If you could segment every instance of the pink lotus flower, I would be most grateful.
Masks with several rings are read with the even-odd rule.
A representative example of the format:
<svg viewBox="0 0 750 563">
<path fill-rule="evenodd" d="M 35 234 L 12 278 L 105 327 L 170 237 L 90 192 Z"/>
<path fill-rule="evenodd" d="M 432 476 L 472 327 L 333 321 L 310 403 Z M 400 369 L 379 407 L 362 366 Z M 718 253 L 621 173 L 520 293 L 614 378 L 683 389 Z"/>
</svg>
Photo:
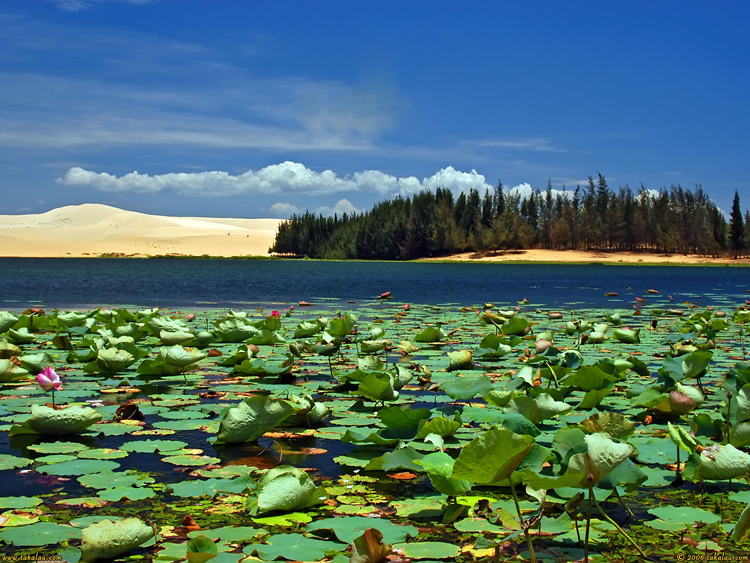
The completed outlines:
<svg viewBox="0 0 750 563">
<path fill-rule="evenodd" d="M 271 317 L 278 318 L 282 317 L 280 316 L 282 315 L 278 312 L 280 311 L 274 310 L 276 311 L 272 311 Z"/>
<path fill-rule="evenodd" d="M 42 388 L 46 391 L 62 389 L 62 383 L 59 376 L 51 367 L 47 367 L 40 373 L 36 377 L 37 381 Z"/>
</svg>

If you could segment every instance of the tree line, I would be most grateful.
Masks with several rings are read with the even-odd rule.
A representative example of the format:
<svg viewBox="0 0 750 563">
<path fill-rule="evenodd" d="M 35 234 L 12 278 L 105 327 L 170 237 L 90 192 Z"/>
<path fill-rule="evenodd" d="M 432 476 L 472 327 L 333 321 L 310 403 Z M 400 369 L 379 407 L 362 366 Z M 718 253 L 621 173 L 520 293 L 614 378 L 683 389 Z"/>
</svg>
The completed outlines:
<svg viewBox="0 0 750 563">
<path fill-rule="evenodd" d="M 715 256 L 731 254 L 736 257 L 746 254 L 750 246 L 750 212 L 742 214 L 739 197 L 736 191 L 729 223 L 700 185 L 691 190 L 678 185 L 660 189 L 658 195 L 641 185 L 637 193 L 628 186 L 610 190 L 604 175 L 590 176 L 587 183 L 572 190 L 553 191 L 549 181 L 546 190 L 533 189 L 531 195 L 525 197 L 504 190 L 502 183 L 481 195 L 474 187 L 454 200 L 453 192 L 443 188 L 379 202 L 369 211 L 358 214 L 328 217 L 311 213 L 296 214 L 279 225 L 274 244 L 269 251 L 278 255 L 327 259 L 365 259 L 398 260 L 445 256 L 466 251 L 492 253 L 533 248 L 562 249 L 647 251 Z"/>
</svg>

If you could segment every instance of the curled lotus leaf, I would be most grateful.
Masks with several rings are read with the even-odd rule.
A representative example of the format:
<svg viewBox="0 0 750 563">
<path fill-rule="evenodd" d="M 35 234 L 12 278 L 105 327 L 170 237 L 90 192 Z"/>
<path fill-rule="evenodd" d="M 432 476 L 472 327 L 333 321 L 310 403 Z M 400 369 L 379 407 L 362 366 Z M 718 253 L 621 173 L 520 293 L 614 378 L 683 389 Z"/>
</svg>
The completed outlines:
<svg viewBox="0 0 750 563">
<path fill-rule="evenodd" d="M 176 346 L 162 347 L 155 359 L 144 360 L 138 367 L 138 373 L 164 375 L 174 375 L 182 373 L 194 368 L 208 354 L 195 348 L 188 348 L 177 345 Z"/>
<path fill-rule="evenodd" d="M 15 343 L 20 344 L 30 344 L 36 341 L 36 336 L 29 331 L 27 327 L 22 327 L 17 330 L 12 328 L 8 331 L 8 335 Z"/>
<path fill-rule="evenodd" d="M 28 371 L 16 365 L 8 359 L 0 359 L 0 383 L 6 383 L 24 380 L 30 377 L 30 375 Z"/>
<path fill-rule="evenodd" d="M 395 379 L 393 374 L 389 372 L 373 372 L 364 376 L 357 390 L 351 393 L 361 395 L 373 401 L 392 401 L 398 399 L 399 393 L 395 388 Z"/>
<path fill-rule="evenodd" d="M 363 340 L 361 343 L 361 352 L 365 354 L 370 354 L 378 352 L 383 350 L 388 347 L 392 345 L 392 341 L 385 339 L 381 339 L 377 340 Z"/>
<path fill-rule="evenodd" d="M 449 365 L 446 371 L 453 371 L 465 369 L 470 369 L 473 365 L 473 355 L 471 350 L 459 350 L 448 353 L 449 361 Z"/>
<path fill-rule="evenodd" d="M 414 338 L 415 342 L 424 343 L 432 343 L 441 341 L 446 338 L 446 334 L 442 328 L 440 326 L 436 327 L 428 327 L 423 330 L 417 334 Z"/>
<path fill-rule="evenodd" d="M 317 321 L 301 321 L 297 326 L 294 333 L 293 338 L 304 338 L 312 336 L 321 332 L 322 328 Z"/>
<path fill-rule="evenodd" d="M 99 350 L 95 361 L 87 365 L 84 370 L 88 372 L 99 371 L 117 373 L 125 370 L 137 361 L 137 357 L 125 350 L 112 347 Z"/>
<path fill-rule="evenodd" d="M 8 311 L 0 311 L 0 333 L 3 333 L 15 326 L 19 319 L 14 315 Z"/>
<path fill-rule="evenodd" d="M 190 539 L 187 544 L 187 557 L 188 563 L 204 563 L 209 560 L 215 558 L 218 554 L 218 550 L 216 545 L 213 540 L 202 534 Z"/>
<path fill-rule="evenodd" d="M 106 519 L 82 529 L 81 562 L 91 562 L 101 559 L 111 559 L 123 554 L 143 544 L 155 536 L 155 528 L 146 524 L 138 518 L 128 518 L 114 521 Z"/>
<path fill-rule="evenodd" d="M 279 466 L 268 471 L 259 481 L 256 488 L 256 497 L 249 499 L 248 505 L 251 514 L 256 515 L 274 511 L 292 512 L 320 504 L 328 497 L 324 488 L 316 486 L 311 477 L 303 471 L 297 468 L 289 466 Z"/>
<path fill-rule="evenodd" d="M 472 481 L 452 477 L 455 460 L 449 455 L 441 451 L 429 454 L 422 458 L 419 462 L 427 473 L 431 483 L 436 490 L 441 493 L 450 496 L 456 496 L 464 494 L 472 488 Z"/>
<path fill-rule="evenodd" d="M 522 436 L 504 429 L 491 429 L 473 440 L 461 449 L 459 456 L 453 466 L 452 478 L 469 481 L 481 485 L 494 483 L 507 479 L 519 466 L 528 452 L 532 449 L 534 439 L 529 436 Z"/>
<path fill-rule="evenodd" d="M 612 336 L 617 340 L 623 343 L 630 344 L 636 344 L 640 343 L 640 329 L 625 329 L 621 328 L 613 331 Z"/>
<path fill-rule="evenodd" d="M 750 472 L 750 456 L 730 444 L 723 445 L 715 444 L 703 449 L 700 454 L 700 464 L 696 471 L 696 475 L 699 479 L 722 480 L 736 478 L 746 474 Z"/>
<path fill-rule="evenodd" d="M 549 393 L 541 393 L 535 398 L 525 396 L 517 397 L 511 400 L 506 407 L 506 411 L 510 413 L 519 413 L 535 424 L 547 419 L 567 412 L 571 410 L 572 406 L 564 402 L 555 400 Z"/>
<path fill-rule="evenodd" d="M 13 426 L 11 434 L 35 433 L 46 435 L 61 435 L 79 433 L 100 420 L 102 416 L 94 408 L 74 405 L 57 410 L 45 405 L 32 405 L 31 410 L 33 418 L 26 421 L 20 426 Z"/>
<path fill-rule="evenodd" d="M 190 332 L 186 324 L 182 321 L 178 319 L 173 319 L 157 315 L 149 318 L 143 327 L 153 336 L 160 337 L 161 332 Z"/>
<path fill-rule="evenodd" d="M 500 331 L 505 335 L 515 335 L 524 334 L 531 324 L 526 318 L 515 316 L 511 318 L 506 318 L 500 327 Z"/>
<path fill-rule="evenodd" d="M 219 339 L 225 342 L 237 343 L 246 341 L 258 333 L 259 329 L 248 322 L 243 318 L 228 318 L 223 320 L 218 321 L 214 324 L 216 328 L 214 332 Z"/>
<path fill-rule="evenodd" d="M 34 354 L 25 354 L 18 357 L 21 367 L 33 374 L 39 373 L 48 367 L 54 368 L 55 364 L 52 356 L 45 352 L 39 352 Z"/>
<path fill-rule="evenodd" d="M 668 422 L 668 434 L 673 443 L 679 448 L 691 454 L 695 453 L 697 446 L 701 444 L 683 428 L 680 426 L 675 426 Z"/>
<path fill-rule="evenodd" d="M 194 339 L 193 333 L 186 331 L 169 331 L 163 330 L 159 332 L 159 337 L 164 345 L 168 346 L 181 345 L 189 342 Z"/>
<path fill-rule="evenodd" d="M 266 396 L 257 396 L 244 399 L 235 407 L 227 409 L 221 422 L 217 438 L 214 444 L 239 443 L 256 440 L 268 431 L 283 421 L 294 413 L 294 407 L 287 401 Z"/>
</svg>

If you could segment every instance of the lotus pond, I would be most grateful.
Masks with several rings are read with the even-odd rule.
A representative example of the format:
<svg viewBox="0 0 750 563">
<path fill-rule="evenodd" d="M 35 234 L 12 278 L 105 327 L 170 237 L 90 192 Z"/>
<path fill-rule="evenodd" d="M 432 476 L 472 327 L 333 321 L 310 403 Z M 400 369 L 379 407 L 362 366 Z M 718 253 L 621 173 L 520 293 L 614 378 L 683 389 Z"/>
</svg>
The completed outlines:
<svg viewBox="0 0 750 563">
<path fill-rule="evenodd" d="M 559 309 L 528 302 L 424 305 L 400 303 L 387 294 L 355 303 L 324 301 L 238 310 L 95 309 L 77 312 L 34 309 L 0 313 L 0 539 L 6 555 L 55 555 L 69 561 L 270 561 L 485 561 L 671 560 L 692 555 L 747 558 L 750 529 L 750 454 L 750 368 L 745 333 L 750 316 L 745 293 L 705 296 L 703 303 L 671 300 L 663 287 L 596 309 Z"/>
</svg>

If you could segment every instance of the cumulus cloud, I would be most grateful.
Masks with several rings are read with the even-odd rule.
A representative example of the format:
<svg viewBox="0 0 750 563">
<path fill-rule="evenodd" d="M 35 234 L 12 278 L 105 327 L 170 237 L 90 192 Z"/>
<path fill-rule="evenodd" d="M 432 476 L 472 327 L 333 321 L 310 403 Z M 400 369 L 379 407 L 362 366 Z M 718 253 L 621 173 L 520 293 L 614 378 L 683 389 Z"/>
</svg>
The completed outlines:
<svg viewBox="0 0 750 563">
<path fill-rule="evenodd" d="M 294 214 L 298 214 L 302 213 L 302 210 L 296 206 L 288 203 L 278 202 L 270 206 L 270 210 L 275 216 L 284 217 L 288 217 Z"/>
<path fill-rule="evenodd" d="M 69 186 L 81 186 L 109 192 L 155 193 L 167 190 L 185 196 L 226 196 L 250 193 L 257 194 L 291 193 L 317 195 L 351 192 L 375 193 L 384 196 L 411 195 L 422 190 L 433 190 L 438 187 L 447 188 L 456 193 L 467 192 L 472 187 L 483 193 L 485 189 L 493 189 L 485 182 L 485 177 L 474 170 L 467 172 L 457 171 L 451 165 L 420 181 L 417 177 L 398 177 L 375 170 L 369 170 L 342 177 L 330 170 L 320 172 L 312 170 L 300 163 L 288 161 L 268 166 L 257 171 L 250 170 L 237 176 L 223 171 L 214 171 L 190 173 L 170 173 L 159 175 L 142 174 L 136 171 L 119 177 L 103 172 L 96 172 L 77 167 L 70 168 L 64 177 L 57 179 L 58 183 Z"/>
</svg>

